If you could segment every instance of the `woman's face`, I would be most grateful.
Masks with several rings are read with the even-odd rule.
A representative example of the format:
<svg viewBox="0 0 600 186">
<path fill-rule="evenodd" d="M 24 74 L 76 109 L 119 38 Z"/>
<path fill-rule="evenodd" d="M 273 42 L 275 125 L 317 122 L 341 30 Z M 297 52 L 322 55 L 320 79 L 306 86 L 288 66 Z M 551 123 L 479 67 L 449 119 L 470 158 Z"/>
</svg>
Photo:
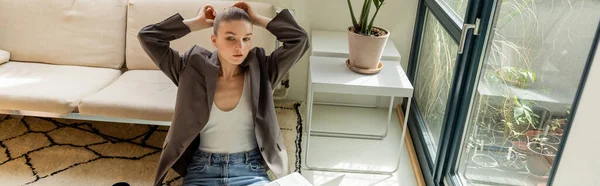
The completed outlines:
<svg viewBox="0 0 600 186">
<path fill-rule="evenodd" d="M 219 23 L 219 27 L 217 31 L 217 35 L 212 34 L 211 39 L 213 44 L 218 50 L 219 57 L 225 59 L 220 59 L 221 62 L 225 62 L 238 65 L 243 62 L 252 46 L 252 35 L 253 27 L 251 23 L 246 21 L 240 20 L 234 20 L 232 21 L 224 21 Z"/>
</svg>

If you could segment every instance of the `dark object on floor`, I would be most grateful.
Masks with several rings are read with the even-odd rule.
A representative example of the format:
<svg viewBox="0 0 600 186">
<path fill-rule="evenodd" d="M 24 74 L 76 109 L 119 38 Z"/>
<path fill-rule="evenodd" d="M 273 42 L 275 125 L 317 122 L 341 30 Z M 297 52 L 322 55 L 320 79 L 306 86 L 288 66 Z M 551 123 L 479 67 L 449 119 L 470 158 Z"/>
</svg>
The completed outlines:
<svg viewBox="0 0 600 186">
<path fill-rule="evenodd" d="M 113 186 L 130 186 L 128 183 L 124 182 L 121 182 L 113 184 Z"/>
</svg>

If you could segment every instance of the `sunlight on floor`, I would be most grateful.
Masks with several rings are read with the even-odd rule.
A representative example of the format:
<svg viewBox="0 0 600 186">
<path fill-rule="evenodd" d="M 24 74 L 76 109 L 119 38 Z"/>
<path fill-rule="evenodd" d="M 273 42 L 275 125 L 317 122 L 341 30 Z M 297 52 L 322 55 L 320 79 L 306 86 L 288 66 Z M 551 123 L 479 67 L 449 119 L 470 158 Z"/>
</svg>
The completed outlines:
<svg viewBox="0 0 600 186">
<path fill-rule="evenodd" d="M 364 186 L 370 185 L 384 186 L 394 186 L 401 185 L 396 174 L 387 175 L 369 174 L 342 173 L 336 172 L 309 171 L 304 171 L 303 173 L 306 177 L 310 177 L 313 181 L 314 186 Z"/>
<path fill-rule="evenodd" d="M 371 164 L 356 163 L 346 162 L 341 162 L 343 163 L 339 163 L 332 167 L 334 169 L 346 169 L 361 170 L 380 171 L 390 171 L 390 167 L 388 166 L 382 166 Z"/>
</svg>

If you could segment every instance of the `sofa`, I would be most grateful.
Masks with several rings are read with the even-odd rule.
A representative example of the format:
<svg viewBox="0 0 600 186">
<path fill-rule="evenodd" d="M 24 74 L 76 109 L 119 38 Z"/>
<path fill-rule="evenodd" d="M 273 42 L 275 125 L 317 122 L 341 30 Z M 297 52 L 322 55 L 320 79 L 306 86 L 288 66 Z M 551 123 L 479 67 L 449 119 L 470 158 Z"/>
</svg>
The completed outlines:
<svg viewBox="0 0 600 186">
<path fill-rule="evenodd" d="M 218 11 L 232 4 L 236 1 L 170 0 L 95 0 L 85 1 L 63 0 L 32 0 L 28 1 L 0 0 L 0 6 L 0 88 L 0 114 L 37 116 L 147 124 L 169 125 L 173 115 L 177 88 L 158 68 L 145 53 L 138 41 L 137 34 L 142 27 L 159 22 L 176 13 L 180 13 L 185 18 L 195 17 L 201 8 L 209 2 Z M 214 50 L 210 40 L 211 28 L 191 33 L 171 43 L 171 47 L 183 52 L 194 45 Z M 276 38 L 263 28 L 255 27 L 253 41 L 255 46 L 264 47 L 268 52 L 279 46 Z M 260 15 L 274 17 L 277 11 L 275 6 L 265 3 L 249 2 Z"/>
</svg>

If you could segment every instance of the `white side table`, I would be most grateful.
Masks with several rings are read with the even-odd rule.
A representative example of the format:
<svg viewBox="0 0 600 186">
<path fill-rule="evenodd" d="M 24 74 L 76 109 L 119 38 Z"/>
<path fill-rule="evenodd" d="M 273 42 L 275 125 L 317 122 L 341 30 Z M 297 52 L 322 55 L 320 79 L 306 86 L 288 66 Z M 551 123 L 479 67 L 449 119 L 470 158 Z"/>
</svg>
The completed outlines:
<svg viewBox="0 0 600 186">
<path fill-rule="evenodd" d="M 311 31 L 311 56 L 335 57 L 344 58 L 349 58 L 348 33 L 343 31 L 312 30 Z M 377 107 L 381 101 L 380 96 L 371 97 L 369 96 L 360 96 L 360 97 L 349 95 L 342 95 L 335 97 L 331 95 L 325 99 L 318 94 L 315 98 L 315 104 L 342 105 L 349 106 L 372 107 Z M 401 61 L 401 56 L 392 40 L 388 39 L 381 57 L 381 60 L 390 61 Z M 341 100 L 351 100 L 350 103 Z"/>
<path fill-rule="evenodd" d="M 345 63 L 347 58 L 325 57 L 311 56 L 309 60 L 309 76 L 307 98 L 307 135 L 306 163 L 309 159 L 310 141 L 311 136 L 339 137 L 361 139 L 370 139 L 381 140 L 387 136 L 392 115 L 394 97 L 406 97 L 410 103 L 413 95 L 413 87 L 398 61 L 383 61 L 384 67 L 382 71 L 374 75 L 366 75 L 358 74 L 349 70 Z M 369 108 L 350 109 L 345 106 L 338 106 L 333 110 L 331 105 L 313 105 L 313 95 L 317 92 L 379 96 L 387 96 L 391 97 L 390 103 L 388 109 Z M 369 173 L 390 173 L 392 172 L 342 170 L 310 167 L 307 162 L 306 165 L 309 169 L 318 170 Z M 382 123 L 386 127 L 378 127 L 384 130 L 377 130 L 377 123 L 369 122 L 372 116 L 378 116 L 387 117 L 387 123 Z M 408 116 L 410 105 L 408 104 L 405 114 L 405 118 L 401 138 L 401 144 L 404 144 L 404 140 L 407 124 Z M 325 121 L 315 122 L 313 127 L 313 119 L 318 117 L 323 118 L 330 118 Z M 349 123 L 357 123 L 356 120 L 362 120 L 359 125 L 355 125 L 349 126 Z M 354 122 L 343 122 L 350 120 Z M 341 113 L 337 110 L 344 110 Z M 368 117 L 361 117 L 366 114 Z M 340 114 L 334 116 L 331 114 Z"/>
</svg>

